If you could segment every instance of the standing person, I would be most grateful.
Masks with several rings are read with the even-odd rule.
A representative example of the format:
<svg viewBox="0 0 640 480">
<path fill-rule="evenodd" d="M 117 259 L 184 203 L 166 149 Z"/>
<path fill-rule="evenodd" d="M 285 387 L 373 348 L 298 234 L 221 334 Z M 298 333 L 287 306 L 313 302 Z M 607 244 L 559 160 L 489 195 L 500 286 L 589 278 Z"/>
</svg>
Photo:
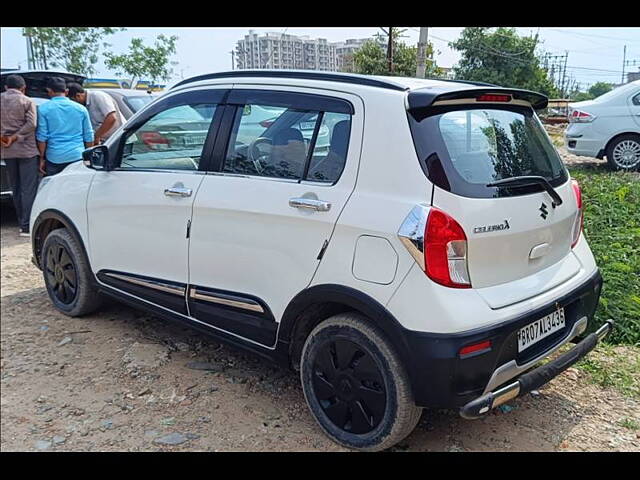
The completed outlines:
<svg viewBox="0 0 640 480">
<path fill-rule="evenodd" d="M 71 163 L 81 160 L 84 149 L 92 146 L 94 137 L 88 112 L 85 107 L 67 98 L 67 89 L 65 80 L 59 77 L 50 77 L 47 82 L 47 91 L 51 100 L 40 106 L 38 110 L 38 123 L 36 131 L 36 138 L 41 157 L 40 162 L 40 172 L 48 176 L 57 174 L 62 171 Z"/>
<path fill-rule="evenodd" d="M 6 78 L 5 91 L 0 94 L 1 112 L 1 129 L 0 155 L 6 166 L 21 236 L 29 236 L 29 222 L 32 205 L 36 195 L 39 178 L 38 173 L 38 150 L 36 146 L 35 135 L 37 120 L 37 111 L 35 102 L 25 95 L 26 83 L 20 75 L 10 75 Z"/>
<path fill-rule="evenodd" d="M 68 86 L 68 97 L 73 100 L 85 106 L 89 112 L 92 126 L 94 130 L 95 144 L 101 144 L 113 134 L 124 122 L 123 116 L 112 97 L 108 94 L 104 92 L 95 90 L 85 90 L 79 83 L 70 83 Z"/>
</svg>

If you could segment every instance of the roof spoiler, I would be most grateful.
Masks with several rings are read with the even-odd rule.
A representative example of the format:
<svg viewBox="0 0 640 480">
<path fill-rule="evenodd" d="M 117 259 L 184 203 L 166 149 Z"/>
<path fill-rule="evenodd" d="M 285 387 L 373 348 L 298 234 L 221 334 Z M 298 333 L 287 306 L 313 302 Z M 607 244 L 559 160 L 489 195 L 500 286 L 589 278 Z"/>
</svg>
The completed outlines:
<svg viewBox="0 0 640 480">
<path fill-rule="evenodd" d="M 506 105 L 525 102 L 533 108 L 537 110 L 546 108 L 548 103 L 548 99 L 545 95 L 532 91 L 499 87 L 479 87 L 461 90 L 425 88 L 413 90 L 408 93 L 408 110 L 415 110 L 440 105 L 460 103 L 473 103 L 480 102 L 493 104 L 501 103 Z M 493 102 L 489 100 L 479 99 L 483 95 L 507 95 L 511 96 L 512 100 L 508 102 Z"/>
</svg>

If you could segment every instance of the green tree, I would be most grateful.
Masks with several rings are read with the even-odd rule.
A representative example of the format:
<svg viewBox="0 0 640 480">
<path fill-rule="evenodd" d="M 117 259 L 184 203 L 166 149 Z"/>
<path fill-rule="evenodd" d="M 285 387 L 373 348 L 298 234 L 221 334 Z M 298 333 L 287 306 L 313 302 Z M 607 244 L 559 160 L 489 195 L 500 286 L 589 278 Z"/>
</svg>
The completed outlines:
<svg viewBox="0 0 640 480">
<path fill-rule="evenodd" d="M 384 36 L 379 34 L 374 38 L 367 41 L 357 50 L 353 53 L 353 64 L 355 73 L 374 75 L 391 75 L 413 77 L 415 76 L 417 63 L 417 48 L 408 46 L 403 42 L 399 40 L 403 31 L 395 30 L 393 34 L 394 39 L 393 44 L 393 58 L 394 70 L 392 74 L 389 70 Z M 441 74 L 441 70 L 431 61 L 427 61 L 426 76 L 437 76 Z M 433 53 L 433 46 L 429 43 L 427 47 L 427 57 L 430 58 Z"/>
<path fill-rule="evenodd" d="M 153 82 L 160 80 L 169 80 L 172 73 L 170 58 L 176 52 L 176 48 L 175 44 L 178 37 L 176 36 L 167 37 L 161 34 L 156 39 L 153 46 L 147 46 L 143 44 L 143 40 L 139 38 L 132 39 L 127 53 L 118 55 L 108 52 L 105 54 L 106 59 L 105 63 L 107 67 L 114 70 L 120 75 L 127 74 L 133 87 L 135 81 L 139 80 L 144 77 L 148 78 Z"/>
<path fill-rule="evenodd" d="M 612 90 L 613 89 L 613 85 L 607 82 L 595 82 L 586 92 L 580 91 L 573 92 L 570 96 L 574 101 L 584 101 L 593 99 L 598 97 Z"/>
<path fill-rule="evenodd" d="M 612 90 L 613 89 L 613 85 L 609 83 L 605 82 L 597 82 L 590 87 L 588 91 L 592 98 L 596 98 Z"/>
<path fill-rule="evenodd" d="M 108 48 L 111 44 L 101 41 L 107 36 L 126 29 L 122 28 L 99 27 L 23 27 L 23 36 L 29 37 L 32 48 L 32 59 L 36 68 L 47 69 L 51 67 L 60 67 L 69 72 L 90 76 L 96 72 L 95 65 L 98 61 L 98 55 L 101 48 Z"/>
<path fill-rule="evenodd" d="M 546 71 L 540 64 L 540 60 L 536 54 L 537 37 L 522 37 L 517 34 L 515 29 L 500 27 L 494 31 L 487 27 L 467 27 L 463 31 L 459 39 L 449 45 L 461 53 L 461 58 L 454 70 L 455 77 L 459 79 L 487 82 L 507 87 L 521 88 L 540 92 L 551 97 L 557 96 L 558 92 Z"/>
</svg>

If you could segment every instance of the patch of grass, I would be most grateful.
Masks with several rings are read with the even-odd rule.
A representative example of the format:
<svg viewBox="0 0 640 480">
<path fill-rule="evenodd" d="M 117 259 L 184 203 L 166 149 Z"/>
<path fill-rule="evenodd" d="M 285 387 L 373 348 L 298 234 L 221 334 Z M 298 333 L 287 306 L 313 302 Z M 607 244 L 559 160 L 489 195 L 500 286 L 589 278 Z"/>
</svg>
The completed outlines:
<svg viewBox="0 0 640 480">
<path fill-rule="evenodd" d="M 640 345 L 640 175 L 636 173 L 612 172 L 603 167 L 577 167 L 569 168 L 572 177 L 580 183 L 585 206 L 584 232 L 588 242 L 603 276 L 604 284 L 599 305 L 596 312 L 596 325 L 600 325 L 611 317 L 616 323 L 615 329 L 607 339 L 608 343 Z"/>
<path fill-rule="evenodd" d="M 601 343 L 575 366 L 588 374 L 587 377 L 590 382 L 598 385 L 603 388 L 614 388 L 627 397 L 640 398 L 640 348 L 627 346 L 615 346 Z"/>
<path fill-rule="evenodd" d="M 559 147 L 565 146 L 564 145 L 564 134 L 562 133 L 549 133 L 549 137 L 550 137 L 554 146 Z"/>
<path fill-rule="evenodd" d="M 640 424 L 633 419 L 627 418 L 629 417 L 626 417 L 620 421 L 619 425 L 625 428 L 632 430 L 639 430 L 640 428 Z"/>
</svg>

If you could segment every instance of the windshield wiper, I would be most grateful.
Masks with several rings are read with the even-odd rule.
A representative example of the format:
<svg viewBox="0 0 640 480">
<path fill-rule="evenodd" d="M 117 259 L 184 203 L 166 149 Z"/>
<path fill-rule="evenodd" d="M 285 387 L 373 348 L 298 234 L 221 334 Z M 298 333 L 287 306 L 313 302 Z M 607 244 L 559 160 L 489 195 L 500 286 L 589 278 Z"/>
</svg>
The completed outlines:
<svg viewBox="0 0 640 480">
<path fill-rule="evenodd" d="M 552 207 L 554 208 L 562 204 L 563 202 L 561 197 L 554 189 L 547 179 L 541 176 L 517 176 L 496 181 L 485 185 L 488 187 L 505 187 L 510 186 L 517 187 L 521 187 L 533 185 L 541 185 L 547 193 L 553 198 Z"/>
</svg>

